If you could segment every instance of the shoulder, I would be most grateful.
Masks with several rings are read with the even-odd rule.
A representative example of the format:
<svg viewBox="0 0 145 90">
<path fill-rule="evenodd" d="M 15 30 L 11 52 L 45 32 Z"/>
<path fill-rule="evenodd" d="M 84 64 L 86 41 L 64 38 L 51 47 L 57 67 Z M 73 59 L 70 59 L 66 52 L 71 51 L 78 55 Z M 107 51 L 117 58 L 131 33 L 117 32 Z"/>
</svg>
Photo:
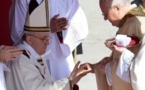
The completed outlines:
<svg viewBox="0 0 145 90">
<path fill-rule="evenodd" d="M 12 63 L 12 67 L 21 67 L 25 65 L 31 65 L 32 63 L 30 59 L 30 54 L 25 50 L 23 50 L 23 54 L 19 57 L 18 56 L 17 60 L 10 62 Z"/>
<path fill-rule="evenodd" d="M 145 22 L 145 17 L 139 16 L 133 16 L 135 17 L 131 17 L 127 19 L 126 23 L 133 24 L 142 25 L 140 24 L 145 24 L 144 20 Z"/>
<path fill-rule="evenodd" d="M 125 23 L 124 25 L 130 28 L 131 28 L 142 31 L 143 32 L 145 32 L 145 17 L 139 16 L 134 16 L 129 18 L 128 18 Z"/>
</svg>

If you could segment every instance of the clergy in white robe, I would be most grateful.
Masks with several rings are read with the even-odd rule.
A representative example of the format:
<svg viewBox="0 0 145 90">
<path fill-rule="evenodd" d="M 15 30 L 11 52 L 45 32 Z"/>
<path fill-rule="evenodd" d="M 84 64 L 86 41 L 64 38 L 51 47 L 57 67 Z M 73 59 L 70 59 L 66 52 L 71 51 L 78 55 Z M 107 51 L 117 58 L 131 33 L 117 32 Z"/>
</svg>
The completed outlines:
<svg viewBox="0 0 145 90">
<path fill-rule="evenodd" d="M 31 0 L 28 9 L 26 16 L 23 35 L 22 36 L 23 44 L 18 46 L 22 51 L 23 49 L 23 55 L 20 56 L 16 61 L 12 62 L 10 62 L 8 66 L 11 70 L 11 72 L 9 72 L 5 73 L 6 79 L 6 85 L 8 90 L 72 90 L 72 87 L 79 81 L 82 76 L 86 75 L 89 71 L 89 69 L 79 68 L 78 67 L 79 63 L 76 64 L 76 66 L 71 74 L 65 71 L 70 70 L 70 68 L 64 68 L 62 67 L 60 68 L 58 64 L 50 63 L 54 60 L 47 59 L 53 55 L 49 55 L 53 52 L 49 52 L 53 49 L 50 47 L 53 42 L 51 42 L 50 31 L 49 17 L 50 15 L 49 9 L 51 5 L 49 5 L 48 0 L 44 0 L 38 4 L 32 0 Z M 65 73 L 65 76 L 58 80 L 54 80 L 54 72 L 58 72 L 58 77 L 61 71 L 60 76 L 62 76 L 61 72 L 62 73 Z M 58 67 L 63 70 L 58 71 L 53 68 L 53 72 L 52 73 L 52 67 L 50 66 L 57 67 Z M 55 57 L 62 59 L 57 55 L 55 54 Z M 19 5 L 27 3 L 22 3 L 20 4 L 18 0 Z M 54 52 L 57 52 L 59 50 L 54 50 Z M 62 61 L 61 65 L 64 65 L 63 61 Z M 66 47 L 62 45 L 63 49 L 64 48 Z M 74 90 L 78 90 L 76 87 Z M 66 62 L 67 62 L 67 60 L 63 60 Z M 62 41 L 65 42 L 65 41 L 66 40 Z M 63 57 L 63 56 L 64 55 L 60 56 Z M 73 16 L 72 19 L 73 21 Z M 66 75 L 68 74 L 69 76 Z"/>
<path fill-rule="evenodd" d="M 23 44 L 22 44 L 18 46 L 23 52 L 23 53 L 16 61 L 10 62 L 7 64 L 11 71 L 5 73 L 7 90 L 79 90 L 77 89 L 72 89 L 73 85 L 77 83 L 80 79 L 82 76 L 86 75 L 89 71 L 89 69 L 79 68 L 78 67 L 79 64 L 77 64 L 72 73 L 68 78 L 64 78 L 59 80 L 54 81 L 52 80 L 49 68 L 47 61 L 43 55 L 45 53 L 47 46 L 48 43 L 49 45 L 49 38 L 48 40 L 49 35 L 48 32 L 31 32 L 26 34 L 26 31 L 23 37 L 24 39 Z"/>
<path fill-rule="evenodd" d="M 51 37 L 52 41 L 50 50 L 46 50 L 51 52 L 48 57 L 47 60 L 49 60 L 50 66 L 50 72 L 53 80 L 58 80 L 69 76 L 70 74 L 70 73 L 74 67 L 74 63 L 72 55 L 72 52 L 76 46 L 80 44 L 86 37 L 88 33 L 88 27 L 86 18 L 79 4 L 78 0 L 47 0 L 48 2 L 49 11 L 49 15 L 48 17 L 50 18 L 49 21 L 56 15 L 59 15 L 58 18 L 66 18 L 68 21 L 66 28 L 66 30 L 61 31 L 61 34 L 63 38 L 63 43 L 59 40 L 58 36 L 55 31 L 55 33 L 51 33 Z M 24 24 L 26 21 L 26 16 L 28 11 L 30 0 L 13 0 L 10 11 L 10 21 L 11 37 L 14 43 L 16 43 L 19 38 L 20 38 L 22 33 L 23 33 Z M 35 0 L 39 6 L 42 2 L 46 0 Z"/>
<path fill-rule="evenodd" d="M 26 50 L 25 53 L 20 56 L 18 60 L 14 61 L 9 63 L 9 67 L 11 71 L 5 73 L 6 75 L 6 82 L 7 90 L 71 90 L 70 87 L 71 87 L 68 79 L 67 78 L 53 82 L 52 81 L 51 76 L 48 69 L 45 64 L 46 64 L 46 60 L 41 61 L 41 63 L 40 63 L 36 60 L 41 58 L 41 57 L 28 43 L 24 42 L 24 44 L 19 46 L 22 50 Z M 44 61 L 44 65 L 40 65 L 43 63 Z"/>
<path fill-rule="evenodd" d="M 145 89 L 145 85 L 143 85 L 144 80 L 145 82 L 145 76 L 144 78 L 145 74 L 144 68 L 145 66 L 144 67 L 145 57 L 145 35 L 142 41 L 142 44 L 140 48 L 139 52 L 134 60 L 134 61 L 131 66 L 130 69 L 131 77 L 131 81 L 133 89 L 134 90 L 144 90 Z"/>
</svg>

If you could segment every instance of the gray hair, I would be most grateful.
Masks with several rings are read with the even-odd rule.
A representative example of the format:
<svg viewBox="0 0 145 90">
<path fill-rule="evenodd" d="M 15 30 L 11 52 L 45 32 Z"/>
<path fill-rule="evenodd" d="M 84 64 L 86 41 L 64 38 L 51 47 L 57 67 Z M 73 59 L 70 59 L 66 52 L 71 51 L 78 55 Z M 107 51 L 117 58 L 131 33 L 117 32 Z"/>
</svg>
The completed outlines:
<svg viewBox="0 0 145 90">
<path fill-rule="evenodd" d="M 27 31 L 23 32 L 27 35 L 34 35 L 34 32 Z"/>
<path fill-rule="evenodd" d="M 24 34 L 22 38 L 25 42 L 26 39 L 26 36 L 30 35 L 34 35 L 34 32 L 24 31 Z"/>
<path fill-rule="evenodd" d="M 130 0 L 106 0 L 106 4 L 108 7 L 112 7 L 116 5 L 124 6 L 128 3 L 130 3 Z"/>
</svg>

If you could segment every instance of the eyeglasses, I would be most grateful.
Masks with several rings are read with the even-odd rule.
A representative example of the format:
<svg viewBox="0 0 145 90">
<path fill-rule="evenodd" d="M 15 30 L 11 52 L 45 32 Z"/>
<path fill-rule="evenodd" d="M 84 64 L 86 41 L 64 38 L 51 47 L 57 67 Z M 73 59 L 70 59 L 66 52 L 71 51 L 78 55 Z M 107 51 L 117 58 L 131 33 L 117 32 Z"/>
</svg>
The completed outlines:
<svg viewBox="0 0 145 90">
<path fill-rule="evenodd" d="M 51 37 L 43 37 L 41 38 L 35 35 L 31 34 L 28 35 L 31 36 L 32 36 L 39 39 L 44 43 L 48 43 L 49 44 L 51 40 Z"/>
</svg>

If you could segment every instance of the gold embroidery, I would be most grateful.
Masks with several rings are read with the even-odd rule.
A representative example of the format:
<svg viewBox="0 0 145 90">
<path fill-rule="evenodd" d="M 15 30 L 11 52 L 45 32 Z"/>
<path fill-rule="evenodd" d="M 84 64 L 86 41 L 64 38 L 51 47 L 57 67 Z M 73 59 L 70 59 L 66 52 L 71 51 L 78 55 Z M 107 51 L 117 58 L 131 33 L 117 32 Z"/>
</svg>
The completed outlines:
<svg viewBox="0 0 145 90">
<path fill-rule="evenodd" d="M 140 5 L 139 6 L 129 11 L 129 14 L 136 16 L 145 16 L 144 8 Z"/>
<path fill-rule="evenodd" d="M 139 5 L 139 6 L 134 8 L 127 13 L 120 22 L 118 26 L 119 28 L 123 26 L 127 19 L 134 16 L 140 16 L 145 17 L 145 9 L 141 6 L 143 5 Z"/>
<path fill-rule="evenodd" d="M 39 59 L 37 60 L 40 65 L 44 66 L 43 60 L 41 59 Z"/>
</svg>

